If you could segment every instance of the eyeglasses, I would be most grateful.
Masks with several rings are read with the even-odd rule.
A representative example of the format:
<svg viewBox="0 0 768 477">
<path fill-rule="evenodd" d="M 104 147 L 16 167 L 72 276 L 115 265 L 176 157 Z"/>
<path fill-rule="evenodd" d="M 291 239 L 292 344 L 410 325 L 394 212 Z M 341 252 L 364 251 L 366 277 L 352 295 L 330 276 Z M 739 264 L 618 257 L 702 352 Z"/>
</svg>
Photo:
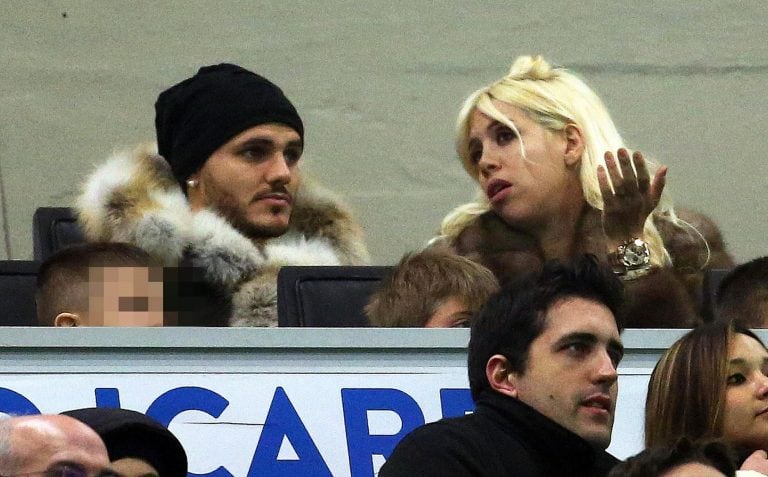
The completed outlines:
<svg viewBox="0 0 768 477">
<path fill-rule="evenodd" d="M 56 465 L 55 467 L 45 470 L 20 474 L 8 475 L 0 475 L 0 477 L 18 477 L 31 476 L 54 477 L 123 477 L 122 475 L 112 470 L 106 469 L 102 470 L 95 474 L 90 474 L 84 467 L 73 464 L 67 464 L 63 465 Z"/>
</svg>

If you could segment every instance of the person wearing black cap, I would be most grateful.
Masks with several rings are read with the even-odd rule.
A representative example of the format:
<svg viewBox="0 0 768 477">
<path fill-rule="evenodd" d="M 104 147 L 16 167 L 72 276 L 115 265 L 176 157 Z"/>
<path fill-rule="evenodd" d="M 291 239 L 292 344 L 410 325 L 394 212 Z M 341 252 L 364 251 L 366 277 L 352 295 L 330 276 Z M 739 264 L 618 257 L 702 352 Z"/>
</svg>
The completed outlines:
<svg viewBox="0 0 768 477">
<path fill-rule="evenodd" d="M 230 300 L 231 308 L 228 325 L 271 326 L 276 325 L 276 273 L 282 265 L 361 265 L 369 262 L 360 227 L 347 207 L 327 191 L 298 173 L 304 146 L 304 126 L 299 114 L 280 88 L 263 77 L 230 63 L 201 67 L 197 74 L 160 93 L 156 103 L 157 151 L 152 144 L 141 146 L 132 152 L 117 154 L 88 177 L 77 206 L 81 223 L 90 241 L 126 241 L 141 247 L 169 266 L 188 265 L 204 271 L 205 281 Z"/>
<path fill-rule="evenodd" d="M 168 430 L 160 424 L 144 414 L 135 411 L 116 408 L 84 408 L 61 413 L 85 424 L 95 431 L 105 444 L 111 463 L 111 468 L 124 477 L 186 477 L 188 464 L 186 452 L 177 438 Z"/>
</svg>

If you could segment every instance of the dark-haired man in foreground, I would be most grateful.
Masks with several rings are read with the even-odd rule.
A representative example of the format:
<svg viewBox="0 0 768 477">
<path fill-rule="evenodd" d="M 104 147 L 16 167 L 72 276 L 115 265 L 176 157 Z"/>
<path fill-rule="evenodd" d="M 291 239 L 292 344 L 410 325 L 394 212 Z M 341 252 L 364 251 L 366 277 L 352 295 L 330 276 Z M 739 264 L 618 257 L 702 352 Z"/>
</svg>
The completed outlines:
<svg viewBox="0 0 768 477">
<path fill-rule="evenodd" d="M 507 286 L 491 298 L 472 325 L 468 354 L 468 375 L 476 410 L 472 415 L 430 423 L 415 430 L 398 445 L 381 470 L 380 477 L 415 475 L 426 476 L 605 476 L 618 461 L 604 451 L 610 443 L 617 393 L 617 367 L 624 354 L 619 335 L 622 328 L 618 313 L 622 302 L 622 284 L 591 256 L 578 259 L 571 265 L 548 263 L 542 271 Z"/>
</svg>

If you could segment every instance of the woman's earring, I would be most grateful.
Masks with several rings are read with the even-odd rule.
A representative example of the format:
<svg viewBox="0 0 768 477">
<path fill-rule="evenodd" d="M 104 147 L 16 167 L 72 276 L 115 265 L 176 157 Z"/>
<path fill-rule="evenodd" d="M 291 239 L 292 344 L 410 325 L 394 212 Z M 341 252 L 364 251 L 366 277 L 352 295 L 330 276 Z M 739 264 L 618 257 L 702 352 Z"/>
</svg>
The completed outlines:
<svg viewBox="0 0 768 477">
<path fill-rule="evenodd" d="M 198 181 L 195 179 L 188 179 L 186 182 L 188 188 L 193 188 L 197 186 L 198 185 Z"/>
</svg>

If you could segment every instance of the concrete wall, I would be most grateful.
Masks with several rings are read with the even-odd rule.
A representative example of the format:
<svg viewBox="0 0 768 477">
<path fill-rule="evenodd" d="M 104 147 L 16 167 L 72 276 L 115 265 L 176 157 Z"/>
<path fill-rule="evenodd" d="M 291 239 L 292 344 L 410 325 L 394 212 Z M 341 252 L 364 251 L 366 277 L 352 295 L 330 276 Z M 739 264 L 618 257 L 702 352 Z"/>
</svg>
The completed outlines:
<svg viewBox="0 0 768 477">
<path fill-rule="evenodd" d="M 0 162 L 3 236 L 7 237 L 0 258 L 31 257 L 31 218 L 36 206 L 71 204 L 84 175 L 115 148 L 153 138 L 154 99 L 160 90 L 194 73 L 203 64 L 231 61 L 252 69 L 279 83 L 300 110 L 307 128 L 305 169 L 347 198 L 364 224 L 375 263 L 392 263 L 406 250 L 421 246 L 437 229 L 445 212 L 473 197 L 474 187 L 453 153 L 453 124 L 459 104 L 469 92 L 503 75 L 516 55 L 539 53 L 580 73 L 602 96 L 629 143 L 671 167 L 667 181 L 678 203 L 706 211 L 720 224 L 736 258 L 741 261 L 767 254 L 768 210 L 765 121 L 768 108 L 768 18 L 764 1 L 644 2 L 511 2 L 302 1 L 148 2 L 30 0 L 0 3 Z"/>
</svg>

